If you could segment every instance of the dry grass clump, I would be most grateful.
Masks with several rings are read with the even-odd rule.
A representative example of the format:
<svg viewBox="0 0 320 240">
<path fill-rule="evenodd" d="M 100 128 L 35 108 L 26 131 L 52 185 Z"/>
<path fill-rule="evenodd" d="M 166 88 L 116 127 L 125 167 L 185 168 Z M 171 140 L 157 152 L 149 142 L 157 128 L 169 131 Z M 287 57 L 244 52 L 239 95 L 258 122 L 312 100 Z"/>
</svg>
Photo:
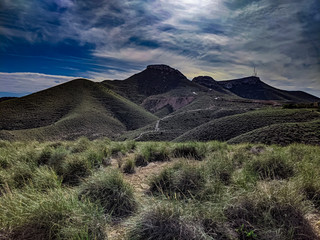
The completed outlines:
<svg viewBox="0 0 320 240">
<path fill-rule="evenodd" d="M 126 239 L 135 240 L 156 240 L 160 239 L 165 240 L 201 240 L 207 239 L 202 236 L 203 233 L 200 231 L 200 227 L 194 222 L 189 221 L 183 215 L 179 209 L 173 206 L 164 204 L 163 206 L 160 205 L 155 207 L 151 210 L 144 212 L 129 233 Z"/>
<path fill-rule="evenodd" d="M 132 187 L 127 183 L 125 182 L 121 173 L 115 170 L 104 171 L 100 171 L 88 179 L 80 186 L 80 190 L 79 197 L 84 200 L 88 199 L 93 202 L 95 202 L 102 206 L 105 214 L 110 215 L 116 219 L 126 217 L 134 213 L 137 208 L 137 203 L 134 196 Z"/>
<path fill-rule="evenodd" d="M 104 227 L 105 223 L 101 209 L 89 202 L 80 202 L 77 198 L 71 191 L 61 189 L 57 189 L 45 193 L 41 193 L 32 188 L 30 188 L 23 192 L 18 192 L 8 193 L 0 198 L 0 233 L 1 239 L 51 239 L 105 239 Z"/>
<path fill-rule="evenodd" d="M 204 189 L 206 181 L 200 169 L 182 162 L 176 164 L 172 167 L 164 169 L 159 175 L 152 178 L 150 182 L 150 191 L 155 194 L 162 194 L 169 197 L 180 198 L 190 197 L 194 197 Z"/>
</svg>

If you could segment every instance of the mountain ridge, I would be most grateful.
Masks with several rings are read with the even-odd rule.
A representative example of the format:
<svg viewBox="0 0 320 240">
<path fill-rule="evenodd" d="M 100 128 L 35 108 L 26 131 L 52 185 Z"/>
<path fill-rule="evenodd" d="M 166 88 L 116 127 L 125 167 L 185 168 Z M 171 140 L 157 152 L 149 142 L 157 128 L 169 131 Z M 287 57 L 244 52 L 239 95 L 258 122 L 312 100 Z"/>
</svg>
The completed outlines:
<svg viewBox="0 0 320 240">
<path fill-rule="evenodd" d="M 270 128 L 279 130 L 283 124 L 299 122 L 300 126 L 308 126 L 309 121 L 317 121 L 320 114 L 314 111 L 320 99 L 307 93 L 296 91 L 291 92 L 275 88 L 252 76 L 244 78 L 225 81 L 216 81 L 212 78 L 207 76 L 198 76 L 191 81 L 178 70 L 162 64 L 148 65 L 146 69 L 124 80 L 94 82 L 87 79 L 77 79 L 19 98 L 15 98 L 0 102 L 0 139 L 19 140 L 53 140 L 66 139 L 70 140 L 83 136 L 93 139 L 103 137 L 108 137 L 114 140 L 132 139 L 154 141 L 170 140 L 185 141 L 197 139 L 202 141 L 235 139 L 255 141 L 261 136 L 274 136 L 266 133 L 267 126 L 277 124 L 277 128 Z M 289 102 L 317 102 L 313 104 L 301 104 L 306 107 L 315 107 L 308 110 L 296 109 L 293 120 L 288 109 L 281 108 L 281 105 Z M 218 128 L 236 133 L 227 137 Z M 263 124 L 256 124 L 251 121 L 258 121 L 262 119 L 270 119 Z M 249 130 L 254 130 L 256 135 L 246 135 Z M 310 132 L 311 127 L 300 127 Z M 261 109 L 259 116 L 253 111 Z M 290 117 L 278 118 L 282 115 Z M 284 125 L 288 130 L 290 125 Z M 238 138 L 239 134 L 243 136 Z"/>
</svg>

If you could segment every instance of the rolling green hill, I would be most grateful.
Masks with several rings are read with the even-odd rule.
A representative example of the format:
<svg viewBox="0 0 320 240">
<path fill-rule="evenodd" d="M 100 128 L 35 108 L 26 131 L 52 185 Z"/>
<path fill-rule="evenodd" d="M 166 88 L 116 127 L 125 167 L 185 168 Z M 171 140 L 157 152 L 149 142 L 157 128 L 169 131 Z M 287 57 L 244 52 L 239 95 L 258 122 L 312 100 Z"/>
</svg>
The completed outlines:
<svg viewBox="0 0 320 240">
<path fill-rule="evenodd" d="M 308 122 L 313 120 L 320 119 L 320 114 L 314 111 L 305 109 L 301 110 L 275 109 L 268 109 L 264 110 L 251 111 L 246 113 L 220 118 L 211 121 L 193 129 L 174 140 L 177 141 L 200 141 L 219 140 L 226 141 L 233 138 L 256 129 L 275 124 L 287 123 L 304 122 Z"/>
<path fill-rule="evenodd" d="M 112 137 L 126 131 L 142 127 L 151 122 L 155 121 L 158 118 L 148 112 L 141 107 L 113 92 L 100 83 L 95 83 L 88 80 L 78 79 L 37 93 L 21 98 L 6 101 L 0 104 L 0 138 L 5 139 L 73 139 L 83 135 L 93 138 L 104 136 Z"/>
<path fill-rule="evenodd" d="M 298 123 L 287 123 L 275 124 L 254 130 L 238 136 L 229 140 L 228 143 L 242 143 L 246 142 L 251 143 L 277 144 L 282 145 L 288 145 L 292 143 L 300 143 L 316 145 L 320 145 L 320 121 L 319 120 L 315 121 Z"/>
</svg>

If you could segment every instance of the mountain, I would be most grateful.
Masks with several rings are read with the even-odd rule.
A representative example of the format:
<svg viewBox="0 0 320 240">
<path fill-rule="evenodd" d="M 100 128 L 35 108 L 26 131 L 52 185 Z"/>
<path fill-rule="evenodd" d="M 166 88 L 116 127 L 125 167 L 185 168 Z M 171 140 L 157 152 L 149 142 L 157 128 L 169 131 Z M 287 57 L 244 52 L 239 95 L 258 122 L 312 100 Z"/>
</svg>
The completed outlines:
<svg viewBox="0 0 320 240">
<path fill-rule="evenodd" d="M 271 86 L 261 81 L 259 77 L 252 76 L 249 77 L 238 79 L 223 81 L 218 81 L 219 85 L 226 89 L 243 98 L 252 99 L 269 100 L 291 101 L 296 102 L 312 102 L 319 101 L 319 98 L 304 92 L 300 91 L 287 91 L 278 89 Z"/>
<path fill-rule="evenodd" d="M 214 80 L 212 77 L 208 76 L 199 76 L 194 78 L 193 78 L 192 82 L 206 87 L 212 90 L 212 89 L 219 92 L 223 93 L 230 94 L 230 91 L 229 91 L 225 88 L 219 84 L 219 82 Z"/>
<path fill-rule="evenodd" d="M 152 95 L 157 95 L 165 93 L 173 90 L 182 89 L 182 95 L 185 95 L 184 89 L 188 90 L 188 93 L 192 93 L 189 91 L 202 89 L 202 87 L 191 82 L 179 71 L 170 67 L 166 65 L 149 65 L 146 69 L 141 72 L 134 75 L 124 80 L 104 81 L 105 85 L 111 86 L 114 91 L 139 104 L 140 104 L 148 97 Z"/>
<path fill-rule="evenodd" d="M 123 132 L 142 127 L 158 118 L 141 107 L 113 92 L 102 84 L 83 79 L 77 79 L 58 86 L 23 97 L 6 101 L 0 103 L 0 138 L 17 139 L 72 139 L 84 135 L 90 137 L 98 137 L 105 136 L 112 137 Z"/>
<path fill-rule="evenodd" d="M 199 76 L 190 81 L 179 71 L 166 65 L 149 65 L 146 69 L 124 80 L 107 80 L 99 83 L 84 79 L 77 79 L 21 98 L 3 99 L 0 103 L 0 139 L 19 140 L 44 140 L 73 139 L 83 136 L 90 138 L 108 137 L 115 140 L 133 139 L 139 141 L 160 141 L 164 140 L 183 141 L 195 140 L 200 141 L 219 140 L 232 142 L 277 142 L 282 133 L 281 129 L 292 129 L 297 126 L 304 142 L 312 135 L 312 144 L 317 143 L 320 116 L 317 105 L 319 98 L 303 92 L 292 92 L 278 89 L 266 84 L 256 77 L 250 77 L 226 81 L 217 81 L 207 76 Z M 286 144 L 297 141 L 296 132 L 292 130 L 292 134 L 286 134 L 286 140 L 280 140 Z M 292 104 L 292 108 L 302 107 L 302 109 L 287 109 L 280 107 L 287 102 L 300 102 L 305 104 Z M 317 134 L 310 134 L 314 128 Z"/>
<path fill-rule="evenodd" d="M 9 100 L 17 98 L 15 97 L 0 97 L 0 102 L 6 101 Z"/>
<path fill-rule="evenodd" d="M 114 91 L 123 96 L 138 104 L 140 104 L 146 109 L 151 112 L 161 116 L 163 112 L 170 113 L 187 105 L 196 99 L 199 93 L 208 92 L 209 89 L 189 80 L 179 71 L 166 65 L 149 65 L 146 69 L 124 80 L 103 81 L 103 83 Z M 222 93 L 214 90 L 209 93 L 216 96 L 228 95 L 234 95 L 233 93 L 225 91 Z"/>
</svg>

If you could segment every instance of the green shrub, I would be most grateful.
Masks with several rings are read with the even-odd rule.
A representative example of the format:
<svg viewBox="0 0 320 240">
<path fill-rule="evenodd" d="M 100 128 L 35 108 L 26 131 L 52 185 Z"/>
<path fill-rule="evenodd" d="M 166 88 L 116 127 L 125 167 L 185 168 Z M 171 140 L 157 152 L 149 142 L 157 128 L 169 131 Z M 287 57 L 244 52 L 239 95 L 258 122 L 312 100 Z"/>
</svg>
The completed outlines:
<svg viewBox="0 0 320 240">
<path fill-rule="evenodd" d="M 38 192 L 31 188 L 24 192 L 15 192 L 12 194 L 6 194 L 0 198 L 0 235 L 5 239 L 84 239 L 105 239 L 105 235 L 104 230 L 105 222 L 102 211 L 95 205 L 89 202 L 81 203 L 72 192 L 66 190 L 58 189 L 44 193 Z"/>
<path fill-rule="evenodd" d="M 140 166 L 143 167 L 148 165 L 148 161 L 147 160 L 143 155 L 139 154 L 138 153 L 135 157 L 135 164 L 136 166 Z"/>
<path fill-rule="evenodd" d="M 173 156 L 179 158 L 192 158 L 196 160 L 201 160 L 205 157 L 206 151 L 205 146 L 204 144 L 190 143 L 184 143 L 182 144 L 177 144 L 175 145 L 173 150 L 172 151 Z"/>
<path fill-rule="evenodd" d="M 79 138 L 71 148 L 71 152 L 74 153 L 78 153 L 86 151 L 90 146 L 91 143 L 89 139 L 85 137 L 80 137 L 82 138 Z"/>
<path fill-rule="evenodd" d="M 62 183 L 73 186 L 79 185 L 82 179 L 90 175 L 91 174 L 90 165 L 85 159 L 77 157 L 74 157 L 70 159 L 63 165 L 62 174 L 63 179 Z"/>
<path fill-rule="evenodd" d="M 166 161 L 170 161 L 169 152 L 169 151 L 168 147 L 164 144 L 158 143 L 159 144 L 153 143 L 146 143 L 139 149 L 139 153 L 136 157 L 136 165 L 139 166 L 144 166 L 151 162 L 155 162 L 159 161 L 161 162 Z"/>
<path fill-rule="evenodd" d="M 33 171 L 34 169 L 30 167 L 27 163 L 20 162 L 20 163 L 11 168 L 9 173 L 10 175 L 11 181 L 10 179 L 8 183 L 10 188 L 21 188 L 28 184 L 32 178 L 33 176 Z"/>
<path fill-rule="evenodd" d="M 101 165 L 104 158 L 104 156 L 103 152 L 95 151 L 91 150 L 87 152 L 87 159 L 92 169 L 93 168 L 97 168 Z"/>
<path fill-rule="evenodd" d="M 46 166 L 42 166 L 40 167 L 35 169 L 34 174 L 33 172 L 33 177 L 30 184 L 32 185 L 32 187 L 39 191 L 47 191 L 50 189 L 58 188 L 61 187 L 61 183 L 62 181 L 61 177 L 57 176 L 57 175 L 54 170 Z"/>
<path fill-rule="evenodd" d="M 316 239 L 315 233 L 309 223 L 305 218 L 304 206 L 301 195 L 300 193 L 296 191 L 295 186 L 286 185 L 282 186 L 275 182 L 270 185 L 264 185 L 263 188 L 242 198 L 238 199 L 236 203 L 227 207 L 225 213 L 227 218 L 231 225 L 238 235 L 238 239 L 271 239 L 280 240 L 284 239 L 299 240 L 307 240 Z"/>
<path fill-rule="evenodd" d="M 135 200 L 132 187 L 127 183 L 123 179 L 121 173 L 113 169 L 103 172 L 101 171 L 91 177 L 85 181 L 81 187 L 80 193 L 79 195 L 81 199 L 88 199 L 94 202 L 100 203 L 106 214 L 110 214 L 114 218 L 120 218 L 125 217 L 131 214 L 136 210 L 137 206 L 136 200 Z"/>
<path fill-rule="evenodd" d="M 198 226 L 193 222 L 187 221 L 178 209 L 174 207 L 165 205 L 163 206 L 157 206 L 151 210 L 144 213 L 142 215 L 135 226 L 130 230 L 128 235 L 128 239 L 133 240 L 143 240 L 147 239 L 152 240 L 156 240 L 160 239 L 165 240 L 196 240 L 205 239 L 200 231 Z"/>
<path fill-rule="evenodd" d="M 193 197 L 199 193 L 204 188 L 205 184 L 205 180 L 203 175 L 200 169 L 190 165 L 183 163 L 176 163 L 173 167 L 164 169 L 159 175 L 152 178 L 150 184 L 150 192 L 158 194 L 163 194 L 166 196 L 178 198 Z"/>
<path fill-rule="evenodd" d="M 274 153 L 270 153 L 264 155 L 256 160 L 252 162 L 248 165 L 248 168 L 259 176 L 260 179 L 286 179 L 293 176 L 294 174 L 293 164 L 290 164 L 287 159 L 283 156 L 279 154 Z"/>
<path fill-rule="evenodd" d="M 10 155 L 5 149 L 0 149 L 0 169 L 3 168 L 1 169 L 6 169 L 10 167 L 12 163 Z"/>
<path fill-rule="evenodd" d="M 62 175 L 62 166 L 64 161 L 69 153 L 64 147 L 59 147 L 55 149 L 54 149 L 52 153 L 49 162 L 48 160 L 48 165 L 54 169 L 58 174 L 58 175 Z"/>
<path fill-rule="evenodd" d="M 232 179 L 232 175 L 236 168 L 236 164 L 233 160 L 233 158 L 228 156 L 225 152 L 220 151 L 216 151 L 208 156 L 207 160 L 203 166 L 203 171 L 207 173 L 205 174 L 214 181 L 221 181 L 223 184 L 228 185 L 230 184 Z"/>
<path fill-rule="evenodd" d="M 135 163 L 134 159 L 131 159 L 131 158 L 127 160 L 124 164 L 122 168 L 124 173 L 131 174 L 135 173 Z"/>
<path fill-rule="evenodd" d="M 45 147 L 39 155 L 39 157 L 37 159 L 37 164 L 40 165 L 48 164 L 49 161 L 52 155 L 53 151 L 51 147 Z"/>
</svg>

